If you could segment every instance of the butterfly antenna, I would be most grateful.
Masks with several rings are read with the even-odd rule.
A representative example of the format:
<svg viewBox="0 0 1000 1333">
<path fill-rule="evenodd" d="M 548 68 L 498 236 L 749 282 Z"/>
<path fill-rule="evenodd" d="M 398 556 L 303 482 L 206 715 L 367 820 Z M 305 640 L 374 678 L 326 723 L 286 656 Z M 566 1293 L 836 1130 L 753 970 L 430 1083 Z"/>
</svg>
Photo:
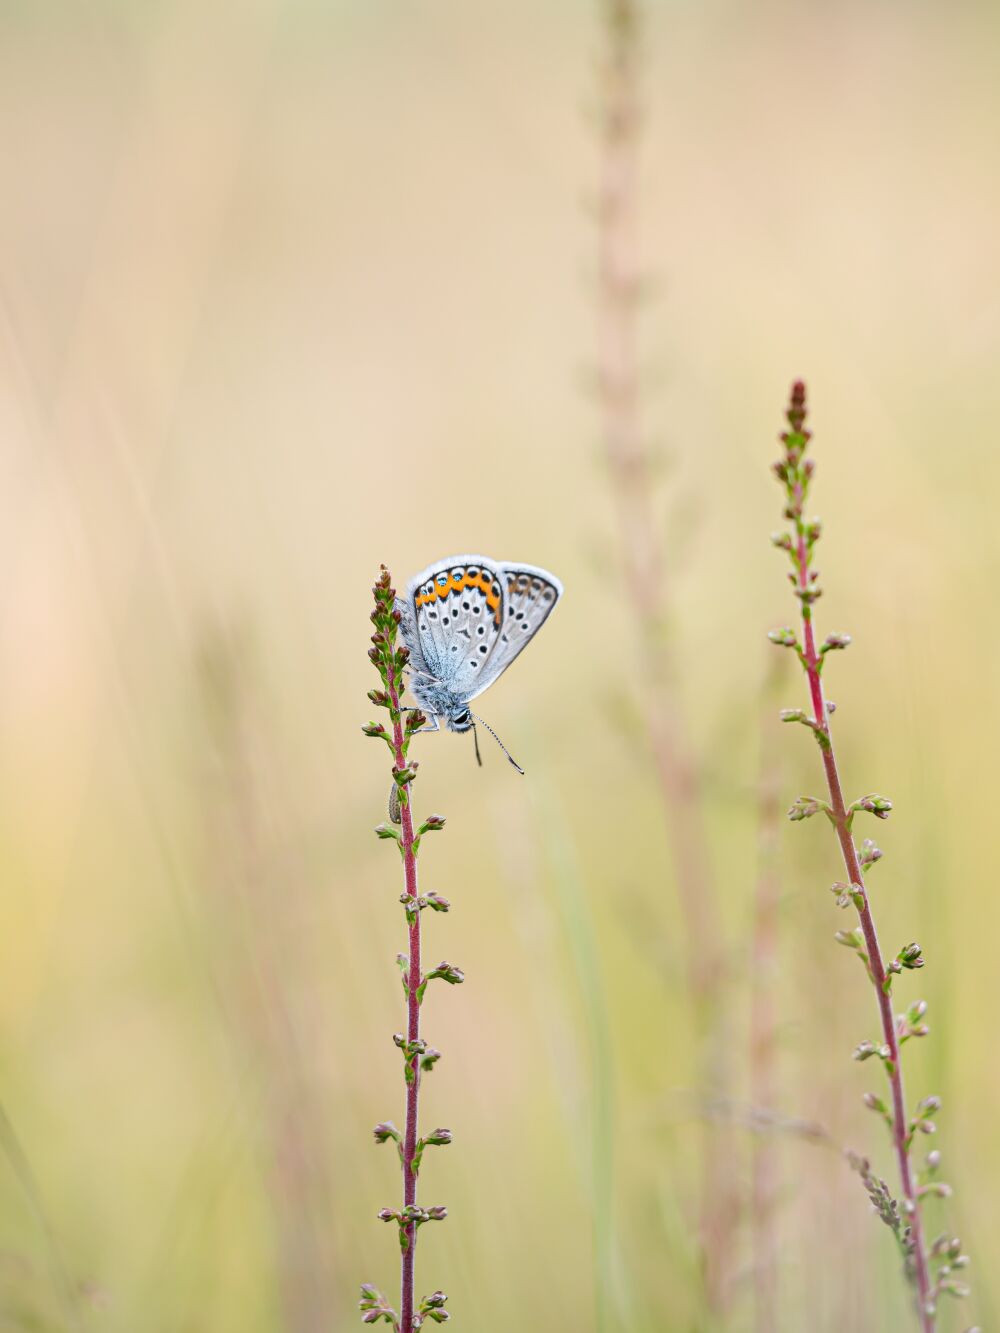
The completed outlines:
<svg viewBox="0 0 1000 1333">
<path fill-rule="evenodd" d="M 478 740 L 477 729 L 473 723 L 472 731 L 473 729 L 475 752 L 478 766 L 482 767 L 482 761 L 478 744 Z"/>
<path fill-rule="evenodd" d="M 511 755 L 500 739 L 490 726 L 480 716 L 470 713 L 470 715 L 488 731 L 500 747 L 513 767 L 523 776 L 525 771 L 524 771 Z M 478 740 L 477 743 L 477 758 L 478 756 Z"/>
</svg>

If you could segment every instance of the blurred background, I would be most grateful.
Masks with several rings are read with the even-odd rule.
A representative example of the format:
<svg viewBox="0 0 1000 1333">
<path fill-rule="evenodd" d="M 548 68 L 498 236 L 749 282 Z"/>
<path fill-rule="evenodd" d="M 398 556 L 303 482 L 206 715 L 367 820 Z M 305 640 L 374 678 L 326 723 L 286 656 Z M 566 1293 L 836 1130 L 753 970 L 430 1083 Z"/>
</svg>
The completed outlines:
<svg viewBox="0 0 1000 1333">
<path fill-rule="evenodd" d="M 919 940 L 929 965 L 898 983 L 901 998 L 927 998 L 932 1037 L 906 1047 L 908 1096 L 942 1095 L 939 1142 L 954 1199 L 927 1205 L 928 1231 L 959 1233 L 974 1258 L 972 1303 L 943 1309 L 941 1329 L 991 1324 L 1000 1301 L 996 1037 L 998 618 L 1000 89 L 994 4 L 651 3 L 641 8 L 636 250 L 651 287 L 641 318 L 641 429 L 662 462 L 652 500 L 664 540 L 671 706 L 683 720 L 718 921 L 720 1029 L 696 1036 L 677 857 L 646 734 L 652 700 L 621 575 L 615 500 L 589 380 L 597 343 L 595 194 L 608 26 L 598 3 L 315 0 L 6 0 L 0 9 L 0 851 L 0 1324 L 15 1330 L 351 1330 L 361 1280 L 396 1291 L 399 1249 L 374 1214 L 400 1195 L 392 1152 L 371 1146 L 371 1125 L 404 1114 L 392 1035 L 403 1019 L 394 955 L 404 944 L 398 861 L 370 832 L 386 814 L 386 755 L 366 741 L 370 584 L 384 560 L 400 585 L 436 557 L 469 550 L 548 566 L 567 586 L 558 614 L 479 708 L 529 773 L 521 780 L 486 737 L 479 771 L 467 736 L 423 740 L 417 807 L 450 820 L 422 857 L 423 882 L 455 903 L 426 923 L 427 953 L 462 965 L 467 984 L 429 994 L 424 1032 L 445 1056 L 425 1086 L 423 1124 L 451 1126 L 456 1142 L 425 1159 L 421 1196 L 452 1215 L 420 1236 L 419 1290 L 446 1289 L 460 1329 L 759 1330 L 762 1263 L 781 1329 L 905 1329 L 911 1319 L 893 1241 L 833 1144 L 854 1146 L 895 1186 L 886 1132 L 860 1101 L 880 1073 L 849 1058 L 877 1021 L 861 968 L 831 937 L 848 922 L 827 891 L 841 870 L 826 826 L 779 823 L 771 856 L 763 790 L 786 806 L 822 783 L 814 747 L 776 711 L 805 701 L 796 672 L 775 681 L 766 630 L 794 615 L 782 558 L 768 548 L 781 499 L 769 469 L 791 378 L 810 382 L 825 593 L 818 624 L 856 636 L 827 672 L 847 790 L 891 795 L 893 819 L 863 828 L 887 853 L 871 884 L 885 951 Z M 706 1296 L 701 1157 L 725 1145 L 727 1268 Z M 756 1106 L 751 1022 L 762 985 L 770 998 L 768 1115 Z M 762 882 L 776 903 L 771 955 L 758 954 Z M 705 1102 L 706 1049 L 727 1072 L 725 1102 Z M 747 1198 L 766 1141 L 769 1203 L 754 1216 Z"/>
</svg>

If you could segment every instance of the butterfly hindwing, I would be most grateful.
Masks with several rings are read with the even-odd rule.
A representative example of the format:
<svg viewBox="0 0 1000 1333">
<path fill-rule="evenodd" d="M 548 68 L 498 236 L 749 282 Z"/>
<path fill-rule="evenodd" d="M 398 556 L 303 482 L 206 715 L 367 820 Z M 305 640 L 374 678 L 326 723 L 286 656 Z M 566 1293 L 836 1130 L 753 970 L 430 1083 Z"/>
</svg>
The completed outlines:
<svg viewBox="0 0 1000 1333">
<path fill-rule="evenodd" d="M 411 581 L 407 590 L 413 628 L 411 635 L 428 673 L 446 685 L 458 697 L 472 698 L 490 683 L 486 668 L 500 636 L 505 617 L 504 586 L 497 563 L 478 556 L 466 555 L 438 561 Z M 411 647 L 411 660 L 420 667 Z"/>
<path fill-rule="evenodd" d="M 519 563 L 500 562 L 500 575 L 506 589 L 506 603 L 503 622 L 498 640 L 488 660 L 489 683 L 502 673 L 515 659 L 534 636 L 548 617 L 562 595 L 562 584 L 555 576 L 543 569 Z"/>
</svg>

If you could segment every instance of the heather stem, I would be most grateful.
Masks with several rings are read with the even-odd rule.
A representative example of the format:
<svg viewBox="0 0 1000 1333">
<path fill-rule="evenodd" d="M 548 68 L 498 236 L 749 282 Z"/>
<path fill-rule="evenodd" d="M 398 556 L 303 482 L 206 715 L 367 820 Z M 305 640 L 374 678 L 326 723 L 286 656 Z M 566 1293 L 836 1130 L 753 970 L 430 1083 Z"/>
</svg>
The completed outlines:
<svg viewBox="0 0 1000 1333">
<path fill-rule="evenodd" d="M 686 978 L 703 1066 L 698 1079 L 705 1104 L 725 1101 L 729 1074 L 720 981 L 723 965 L 719 911 L 702 817 L 701 785 L 683 718 L 673 701 L 668 654 L 664 642 L 667 582 L 659 519 L 652 501 L 652 456 L 642 437 L 638 325 L 642 287 L 637 258 L 637 166 L 640 114 L 638 83 L 640 16 L 637 0 L 604 0 L 607 40 L 600 112 L 602 147 L 598 204 L 597 383 L 604 446 L 617 508 L 625 589 L 639 630 L 649 738 L 667 827 L 685 939 Z M 706 1125 L 700 1192 L 700 1246 L 707 1305 L 716 1314 L 725 1306 L 734 1228 L 738 1216 L 729 1125 Z"/>
<path fill-rule="evenodd" d="M 805 491 L 801 472 L 796 472 L 788 515 L 794 522 L 794 545 L 791 549 L 796 589 L 801 609 L 802 634 L 801 659 L 809 684 L 813 722 L 820 748 L 830 801 L 830 816 L 836 831 L 849 884 L 858 890 L 857 910 L 867 953 L 868 965 L 877 1000 L 884 1043 L 889 1055 L 885 1063 L 891 1089 L 893 1146 L 897 1159 L 907 1224 L 911 1229 L 912 1253 L 920 1319 L 924 1333 L 933 1333 L 935 1315 L 922 1220 L 909 1155 L 906 1107 L 899 1046 L 886 971 L 840 779 L 821 678 L 822 658 L 816 647 L 812 602 L 818 594 L 814 589 L 815 574 L 810 572 L 810 545 L 815 536 L 810 536 L 803 515 Z M 797 422 L 789 415 L 794 432 L 799 430 L 804 414 L 804 387 L 796 384 L 792 403 L 803 410 Z M 803 448 L 809 436 L 799 436 Z"/>
<path fill-rule="evenodd" d="M 417 1176 L 412 1163 L 417 1149 L 420 1076 L 420 1059 L 417 1053 L 408 1058 L 411 1076 L 407 1084 L 406 1116 L 402 1160 L 404 1188 L 404 1207 L 416 1203 Z M 411 1051 L 420 1034 L 421 937 L 420 913 L 416 912 L 409 926 L 409 964 L 407 980 L 407 1041 Z M 414 1280 L 417 1225 L 412 1221 L 406 1229 L 409 1243 L 401 1256 L 401 1306 L 400 1333 L 412 1333 L 414 1301 Z M 418 879 L 411 805 L 408 799 L 401 807 L 401 839 L 406 894 L 412 899 L 418 898 Z M 387 689 L 391 702 L 394 759 L 396 767 L 401 770 L 406 766 L 402 714 L 399 696 L 400 685 L 394 669 L 387 674 Z"/>
<path fill-rule="evenodd" d="M 858 910 L 879 1010 L 883 1040 L 889 1051 L 889 1078 L 893 1108 L 893 1143 L 914 1244 L 913 1250 L 922 1329 L 932 1333 L 935 1318 L 927 1311 L 931 1301 L 931 1289 L 921 1216 L 911 1169 L 907 1140 L 907 1115 L 899 1047 L 891 1000 L 886 988 L 886 971 L 856 847 L 851 833 L 825 705 L 810 607 L 803 606 L 804 657 L 811 692 L 814 721 L 822 728 L 828 743 L 822 747 L 822 757 L 835 827 L 849 883 L 861 889 L 861 905 Z M 805 587 L 804 541 L 800 536 L 798 566 L 800 587 Z"/>
<path fill-rule="evenodd" d="M 447 1322 L 446 1293 L 438 1290 L 416 1302 L 414 1288 L 416 1242 L 419 1228 L 427 1222 L 444 1220 L 448 1210 L 442 1205 L 422 1209 L 417 1203 L 417 1177 L 426 1148 L 446 1146 L 453 1140 L 450 1129 L 440 1127 L 421 1137 L 418 1125 L 421 1074 L 432 1069 L 442 1052 L 429 1048 L 420 1036 L 420 1010 L 428 982 L 440 979 L 453 986 L 465 980 L 462 970 L 444 961 L 423 976 L 421 964 L 421 914 L 425 908 L 446 913 L 451 904 L 439 894 L 419 895 L 416 857 L 423 837 L 444 827 L 445 821 L 441 815 L 429 815 L 414 829 L 411 801 L 418 763 L 407 759 L 411 741 L 428 721 L 420 709 L 404 709 L 400 703 L 410 648 L 405 642 L 397 646 L 404 614 L 398 602 L 385 565 L 373 589 L 375 607 L 370 616 L 375 629 L 368 654 L 385 688 L 368 691 L 372 704 L 389 711 L 391 731 L 382 723 L 371 722 L 362 728 L 365 735 L 385 743 L 391 752 L 393 785 L 389 803 L 390 824 L 380 824 L 375 831 L 380 840 L 394 842 L 403 860 L 405 889 L 400 898 L 408 926 L 408 954 L 398 954 L 407 1011 L 406 1032 L 393 1035 L 402 1057 L 406 1092 L 406 1117 L 402 1134 L 391 1121 L 380 1122 L 374 1129 L 375 1144 L 395 1143 L 403 1176 L 403 1201 L 400 1209 L 382 1208 L 378 1215 L 383 1222 L 396 1223 L 401 1254 L 401 1311 L 397 1314 L 377 1287 L 363 1283 L 359 1305 L 363 1324 L 390 1323 L 395 1333 L 410 1333 L 429 1322 Z"/>
</svg>

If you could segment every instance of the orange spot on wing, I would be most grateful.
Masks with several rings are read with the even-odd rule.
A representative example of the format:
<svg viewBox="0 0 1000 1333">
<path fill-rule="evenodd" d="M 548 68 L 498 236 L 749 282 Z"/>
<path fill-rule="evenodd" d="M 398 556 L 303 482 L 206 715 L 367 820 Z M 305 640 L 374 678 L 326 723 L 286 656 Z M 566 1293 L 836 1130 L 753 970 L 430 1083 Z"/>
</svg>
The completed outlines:
<svg viewBox="0 0 1000 1333">
<path fill-rule="evenodd" d="M 446 586 L 435 578 L 430 591 L 418 595 L 415 600 L 418 607 L 447 597 L 454 592 L 459 592 L 468 588 L 479 588 L 484 594 L 495 623 L 499 627 L 501 618 L 501 600 L 499 586 L 491 574 L 483 569 L 474 576 L 465 570 L 459 578 L 449 574 Z"/>
</svg>

